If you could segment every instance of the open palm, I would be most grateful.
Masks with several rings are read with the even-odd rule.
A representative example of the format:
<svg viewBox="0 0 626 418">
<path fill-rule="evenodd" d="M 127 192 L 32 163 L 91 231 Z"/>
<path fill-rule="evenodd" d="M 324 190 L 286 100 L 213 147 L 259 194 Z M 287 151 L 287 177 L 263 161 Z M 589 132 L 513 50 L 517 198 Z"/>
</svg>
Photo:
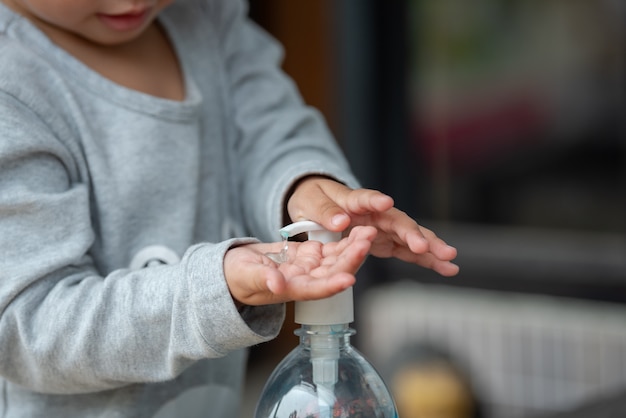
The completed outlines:
<svg viewBox="0 0 626 418">
<path fill-rule="evenodd" d="M 278 264 L 265 254 L 281 252 L 283 243 L 262 243 L 250 244 L 234 248 L 228 251 L 224 260 L 226 280 L 232 295 L 240 303 L 250 305 L 260 305 L 293 301 L 311 300 L 329 297 L 354 284 L 355 280 L 354 275 L 365 259 L 376 236 L 376 229 L 371 227 L 355 227 L 345 239 L 325 244 L 315 241 L 289 242 L 286 261 Z"/>
</svg>

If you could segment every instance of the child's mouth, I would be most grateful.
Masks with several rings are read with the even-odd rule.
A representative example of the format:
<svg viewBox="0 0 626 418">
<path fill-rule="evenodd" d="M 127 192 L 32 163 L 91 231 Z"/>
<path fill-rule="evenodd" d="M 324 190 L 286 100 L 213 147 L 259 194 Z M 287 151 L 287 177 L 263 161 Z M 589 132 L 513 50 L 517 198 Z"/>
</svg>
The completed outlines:
<svg viewBox="0 0 626 418">
<path fill-rule="evenodd" d="M 117 31 L 131 31 L 141 27 L 144 23 L 148 15 L 148 11 L 143 11 L 138 13 L 131 13 L 114 15 L 102 14 L 98 14 L 100 21 L 110 28 Z"/>
</svg>

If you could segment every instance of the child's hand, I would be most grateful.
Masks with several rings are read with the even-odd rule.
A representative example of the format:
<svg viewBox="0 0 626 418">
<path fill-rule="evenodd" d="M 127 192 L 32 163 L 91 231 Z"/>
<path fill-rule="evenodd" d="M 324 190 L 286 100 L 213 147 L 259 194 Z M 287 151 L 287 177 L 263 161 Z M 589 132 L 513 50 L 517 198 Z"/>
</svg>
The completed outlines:
<svg viewBox="0 0 626 418">
<path fill-rule="evenodd" d="M 295 189 L 287 204 L 288 213 L 293 222 L 305 219 L 314 221 L 333 231 L 342 231 L 351 226 L 366 225 L 374 227 L 379 230 L 370 252 L 377 257 L 394 257 L 404 261 L 414 263 L 433 270 L 444 276 L 452 276 L 458 274 L 459 267 L 451 262 L 457 255 L 456 249 L 448 245 L 431 231 L 419 225 L 405 213 L 395 208 L 392 198 L 378 191 L 366 189 L 351 189 L 340 183 L 324 177 L 308 177 L 301 181 Z"/>
<path fill-rule="evenodd" d="M 352 229 L 348 237 L 340 241 L 325 244 L 315 241 L 296 242 L 291 240 L 288 245 L 288 260 L 279 264 L 274 262 L 265 253 L 280 253 L 284 243 L 261 243 L 244 245 L 230 249 L 226 254 L 224 261 L 224 269 L 227 283 L 235 301 L 248 305 L 263 305 L 295 300 L 299 301 L 326 298 L 340 292 L 353 285 L 355 281 L 354 275 L 365 259 L 376 235 L 375 227 L 357 227 Z"/>
</svg>

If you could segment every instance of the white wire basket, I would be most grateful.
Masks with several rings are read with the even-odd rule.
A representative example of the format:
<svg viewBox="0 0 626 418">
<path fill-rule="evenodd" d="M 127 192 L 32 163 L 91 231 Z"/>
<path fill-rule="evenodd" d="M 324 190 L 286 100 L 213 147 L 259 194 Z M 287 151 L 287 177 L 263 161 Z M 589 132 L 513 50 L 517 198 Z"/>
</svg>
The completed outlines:
<svg viewBox="0 0 626 418">
<path fill-rule="evenodd" d="M 424 345 L 438 347 L 464 366 L 473 387 L 477 388 L 485 416 L 489 418 L 534 417 L 568 410 L 586 402 L 626 389 L 626 306 L 574 299 L 491 291 L 471 290 L 446 286 L 402 282 L 369 290 L 359 302 L 359 347 L 375 365 L 388 364 L 401 346 Z"/>
</svg>

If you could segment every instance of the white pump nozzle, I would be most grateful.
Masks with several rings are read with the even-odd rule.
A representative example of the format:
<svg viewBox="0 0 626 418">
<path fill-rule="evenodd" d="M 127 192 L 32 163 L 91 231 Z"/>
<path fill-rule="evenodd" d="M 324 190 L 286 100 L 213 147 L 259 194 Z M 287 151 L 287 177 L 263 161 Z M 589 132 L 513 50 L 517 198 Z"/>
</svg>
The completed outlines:
<svg viewBox="0 0 626 418">
<path fill-rule="evenodd" d="M 342 292 L 328 298 L 319 300 L 295 302 L 295 322 L 302 325 L 306 325 L 311 333 L 311 359 L 313 371 L 313 380 L 320 391 L 324 388 L 332 388 L 338 380 L 338 361 L 340 357 L 340 351 L 337 339 L 328 337 L 335 325 L 346 325 L 354 321 L 352 286 Z M 310 221 L 302 221 L 288 225 L 280 230 L 281 236 L 285 239 L 308 231 L 308 238 L 322 243 L 335 242 L 341 240 L 341 233 L 329 231 L 317 223 Z"/>
<path fill-rule="evenodd" d="M 328 298 L 319 300 L 299 302 L 295 302 L 295 322 L 299 324 L 308 325 L 328 325 L 347 324 L 354 321 L 353 297 L 352 286 L 342 292 Z M 309 239 L 325 243 L 339 241 L 342 233 L 329 231 L 322 226 L 312 221 L 299 221 L 286 226 L 279 231 L 283 238 L 291 237 L 307 231 Z"/>
<path fill-rule="evenodd" d="M 288 238 L 306 232 L 308 232 L 309 239 L 325 243 L 339 241 L 341 238 L 341 233 L 329 231 L 317 223 L 312 221 L 299 221 L 283 227 L 279 232 L 283 238 Z"/>
</svg>

